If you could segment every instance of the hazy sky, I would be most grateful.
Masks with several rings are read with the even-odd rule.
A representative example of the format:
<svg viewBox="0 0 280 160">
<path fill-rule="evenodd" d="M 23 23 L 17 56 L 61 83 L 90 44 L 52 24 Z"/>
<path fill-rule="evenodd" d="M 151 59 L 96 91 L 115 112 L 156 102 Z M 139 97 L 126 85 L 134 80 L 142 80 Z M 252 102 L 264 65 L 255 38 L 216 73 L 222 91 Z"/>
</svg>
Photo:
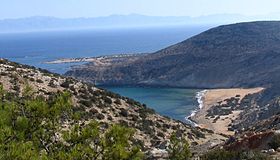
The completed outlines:
<svg viewBox="0 0 280 160">
<path fill-rule="evenodd" d="M 36 16 L 51 16 L 67 18 L 74 17 L 92 17 L 105 16 L 115 14 L 129 14 L 134 13 L 147 15 L 166 16 L 197 16 L 213 14 L 230 13 L 234 13 L 246 15 L 262 15 L 271 13 L 280 12 L 280 0 L 0 0 L 0 19 Z"/>
</svg>

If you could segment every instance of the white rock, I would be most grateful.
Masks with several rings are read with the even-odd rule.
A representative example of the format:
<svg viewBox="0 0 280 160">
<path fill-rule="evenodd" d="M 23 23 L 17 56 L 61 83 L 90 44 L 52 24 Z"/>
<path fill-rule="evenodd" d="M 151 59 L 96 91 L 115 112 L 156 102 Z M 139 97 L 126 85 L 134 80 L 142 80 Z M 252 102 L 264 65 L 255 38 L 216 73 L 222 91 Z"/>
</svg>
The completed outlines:
<svg viewBox="0 0 280 160">
<path fill-rule="evenodd" d="M 271 153 L 275 153 L 275 150 L 273 149 L 269 149 L 268 152 Z"/>
<path fill-rule="evenodd" d="M 276 130 L 275 133 L 276 134 L 280 134 L 280 130 Z"/>
<path fill-rule="evenodd" d="M 165 156 L 169 153 L 165 150 L 159 149 L 154 148 L 156 149 L 154 149 L 150 152 L 155 156 Z"/>
<path fill-rule="evenodd" d="M 267 153 L 269 151 L 265 150 L 261 150 L 262 153 Z"/>
</svg>

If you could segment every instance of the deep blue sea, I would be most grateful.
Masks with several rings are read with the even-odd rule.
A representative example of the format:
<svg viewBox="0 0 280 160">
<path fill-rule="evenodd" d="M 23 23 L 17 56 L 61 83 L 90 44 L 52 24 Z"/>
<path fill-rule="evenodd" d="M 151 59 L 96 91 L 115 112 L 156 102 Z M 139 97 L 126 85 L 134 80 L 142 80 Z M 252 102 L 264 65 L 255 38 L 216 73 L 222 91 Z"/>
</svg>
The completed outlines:
<svg viewBox="0 0 280 160">
<path fill-rule="evenodd" d="M 78 30 L 39 32 L 19 33 L 6 33 L 0 34 L 0 57 L 8 59 L 13 61 L 38 67 L 50 70 L 50 71 L 62 74 L 69 70 L 72 65 L 79 65 L 77 64 L 45 64 L 45 62 L 62 58 L 68 58 L 87 57 L 116 54 L 129 53 L 151 53 L 182 41 L 210 28 L 212 26 L 180 26 L 182 27 L 150 28 L 120 29 L 88 30 Z M 195 94 L 198 90 L 169 88 L 138 88 L 114 87 L 108 89 L 125 96 L 133 98 L 153 108 L 159 113 L 184 121 L 185 116 L 189 114 L 196 106 Z"/>
<path fill-rule="evenodd" d="M 25 33 L 14 33 L 0 34 L 0 57 L 10 59 L 10 60 L 35 66 L 47 69 L 53 72 L 61 73 L 61 74 L 66 72 L 72 64 L 55 64 L 57 65 L 44 64 L 44 62 L 61 58 L 68 58 L 87 57 L 126 53 L 147 53 L 159 50 L 184 40 L 209 28 L 209 26 L 194 27 L 180 27 L 158 28 L 142 28 L 130 29 L 84 30 L 62 31 L 37 32 Z"/>
</svg>

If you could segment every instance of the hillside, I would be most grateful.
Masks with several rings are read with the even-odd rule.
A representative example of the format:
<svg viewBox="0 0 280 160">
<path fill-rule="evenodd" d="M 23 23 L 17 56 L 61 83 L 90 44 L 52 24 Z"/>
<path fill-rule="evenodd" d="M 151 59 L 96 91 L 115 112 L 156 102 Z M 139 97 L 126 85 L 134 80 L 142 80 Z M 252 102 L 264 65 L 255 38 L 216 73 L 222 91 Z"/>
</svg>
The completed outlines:
<svg viewBox="0 0 280 160">
<path fill-rule="evenodd" d="M 24 87 L 27 85 L 31 87 L 34 92 L 35 96 L 40 96 L 49 99 L 59 92 L 66 91 L 70 93 L 73 104 L 73 112 L 79 114 L 78 122 L 70 119 L 62 122 L 61 127 L 66 129 L 70 126 L 74 126 L 75 123 L 86 124 L 92 121 L 98 121 L 104 129 L 113 124 L 120 124 L 131 128 L 135 128 L 136 132 L 132 142 L 140 146 L 144 153 L 147 155 L 166 154 L 164 150 L 168 145 L 168 140 L 173 132 L 174 133 L 185 138 L 190 142 L 192 150 L 195 151 L 198 147 L 200 152 L 206 151 L 210 147 L 224 141 L 225 137 L 215 134 L 211 131 L 204 129 L 194 128 L 181 122 L 160 115 L 151 109 L 147 108 L 146 106 L 128 98 L 97 88 L 93 85 L 84 83 L 71 78 L 64 77 L 31 67 L 11 62 L 1 59 L 0 62 L 0 84 L 2 84 L 5 90 L 9 91 L 12 97 L 23 97 L 25 91 Z"/>
<path fill-rule="evenodd" d="M 72 67 L 72 70 L 65 74 L 91 82 L 100 83 L 106 85 L 131 85 L 164 86 L 195 88 L 221 89 L 226 92 L 217 97 L 218 101 L 210 105 L 205 105 L 192 119 L 208 128 L 212 128 L 216 132 L 229 133 L 233 136 L 224 144 L 220 145 L 227 150 L 235 151 L 240 150 L 263 150 L 263 152 L 271 154 L 275 157 L 280 155 L 274 151 L 279 151 L 279 137 L 280 89 L 279 81 L 280 77 L 280 68 L 279 64 L 280 58 L 280 22 L 276 21 L 264 21 L 260 22 L 252 22 L 235 24 L 216 27 L 184 41 L 154 53 L 141 55 L 119 60 L 113 57 L 98 58 L 94 61 L 81 66 Z M 259 91 L 241 95 L 237 92 L 231 90 L 242 90 L 246 90 L 255 89 Z M 230 96 L 223 99 L 219 99 L 229 93 Z M 213 152 L 213 156 L 221 154 Z M 208 92 L 215 92 L 215 89 Z M 273 146 L 275 142 L 277 145 Z"/>
<path fill-rule="evenodd" d="M 180 43 L 154 53 L 145 56 L 141 56 L 137 59 L 132 61 L 129 60 L 124 63 L 115 63 L 114 59 L 104 60 L 105 63 L 89 63 L 83 66 L 74 68 L 65 74 L 78 78 L 107 85 L 150 85 L 179 87 L 202 88 L 219 88 L 242 87 L 258 87 L 262 86 L 267 87 L 278 82 L 280 69 L 278 64 L 280 57 L 279 51 L 280 47 L 280 22 L 268 21 L 266 22 L 256 22 L 242 23 L 222 26 L 211 29 Z"/>
</svg>

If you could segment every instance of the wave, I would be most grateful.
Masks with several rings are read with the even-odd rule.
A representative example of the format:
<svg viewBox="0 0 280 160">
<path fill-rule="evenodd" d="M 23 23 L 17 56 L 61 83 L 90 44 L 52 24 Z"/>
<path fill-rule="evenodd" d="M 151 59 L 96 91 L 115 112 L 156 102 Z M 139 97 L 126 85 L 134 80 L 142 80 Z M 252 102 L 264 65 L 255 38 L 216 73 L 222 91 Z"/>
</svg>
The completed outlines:
<svg viewBox="0 0 280 160">
<path fill-rule="evenodd" d="M 197 124 L 193 121 L 192 122 L 191 117 L 195 116 L 196 113 L 202 108 L 203 108 L 203 104 L 205 95 L 206 94 L 208 90 L 203 90 L 198 92 L 197 91 L 195 98 L 197 99 L 198 105 L 198 109 L 196 109 L 192 111 L 191 110 L 191 114 L 185 118 L 187 122 L 188 122 L 192 125 L 196 127 L 197 126 L 199 125 Z"/>
</svg>

